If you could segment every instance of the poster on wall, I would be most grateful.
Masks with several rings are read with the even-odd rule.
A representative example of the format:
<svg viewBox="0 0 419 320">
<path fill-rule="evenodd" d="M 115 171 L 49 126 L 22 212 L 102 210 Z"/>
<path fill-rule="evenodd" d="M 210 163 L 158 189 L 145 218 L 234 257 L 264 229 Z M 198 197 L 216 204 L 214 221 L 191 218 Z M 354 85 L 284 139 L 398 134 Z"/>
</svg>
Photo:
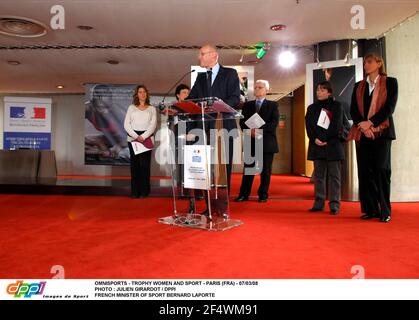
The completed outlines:
<svg viewBox="0 0 419 320">
<path fill-rule="evenodd" d="M 322 62 L 320 67 L 317 63 L 307 64 L 306 69 L 307 84 L 306 97 L 307 106 L 311 104 L 316 100 L 316 90 L 317 84 L 323 81 L 328 81 L 331 83 L 334 98 L 341 103 L 348 117 L 349 115 L 352 93 L 355 83 L 363 79 L 363 58 L 358 58 L 356 59 L 352 59 L 347 63 L 342 60 Z"/>
<path fill-rule="evenodd" d="M 227 67 L 235 69 L 238 73 L 239 78 L 240 82 L 240 86 L 241 98 L 240 96 L 241 104 L 249 100 L 253 99 L 254 91 L 254 66 L 239 66 L 225 66 Z M 198 73 L 202 72 L 206 73 L 206 69 L 199 66 L 191 66 L 191 70 L 197 70 L 191 73 L 191 88 L 196 80 Z"/>
<path fill-rule="evenodd" d="M 3 147 L 6 150 L 26 149 L 47 150 L 51 150 L 51 98 L 16 97 L 6 96 L 4 99 L 4 124 Z"/>
<path fill-rule="evenodd" d="M 127 141 L 127 134 L 123 125 L 126 112 L 129 106 L 132 102 L 132 97 L 135 89 L 135 85 L 97 84 L 86 84 L 85 89 L 85 140 L 84 144 L 85 154 L 85 164 L 100 165 L 124 165 L 129 164 L 129 151 Z"/>
</svg>

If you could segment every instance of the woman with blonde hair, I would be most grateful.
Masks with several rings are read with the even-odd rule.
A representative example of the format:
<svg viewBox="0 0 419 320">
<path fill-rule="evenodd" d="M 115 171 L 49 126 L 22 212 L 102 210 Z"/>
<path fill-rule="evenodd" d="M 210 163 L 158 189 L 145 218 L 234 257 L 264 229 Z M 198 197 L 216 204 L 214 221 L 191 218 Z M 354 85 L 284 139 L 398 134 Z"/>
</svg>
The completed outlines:
<svg viewBox="0 0 419 320">
<path fill-rule="evenodd" d="M 359 196 L 361 205 L 362 219 L 379 218 L 381 222 L 389 222 L 391 218 L 390 187 L 391 179 L 391 150 L 392 140 L 396 139 L 394 124 L 392 116 L 397 102 L 398 92 L 398 84 L 396 79 L 386 75 L 383 57 L 370 53 L 365 56 L 364 63 L 366 78 L 355 85 L 352 96 L 351 109 L 351 116 L 354 123 L 349 135 L 349 139 L 353 139 L 357 141 L 358 176 L 359 182 Z"/>
</svg>

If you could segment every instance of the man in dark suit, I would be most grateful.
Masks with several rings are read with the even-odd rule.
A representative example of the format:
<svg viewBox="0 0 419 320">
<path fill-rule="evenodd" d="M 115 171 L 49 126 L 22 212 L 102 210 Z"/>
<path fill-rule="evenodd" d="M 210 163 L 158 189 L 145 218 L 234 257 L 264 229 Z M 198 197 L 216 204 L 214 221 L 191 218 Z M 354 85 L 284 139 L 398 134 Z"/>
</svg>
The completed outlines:
<svg viewBox="0 0 419 320">
<path fill-rule="evenodd" d="M 187 99 L 196 99 L 210 97 L 216 97 L 222 100 L 231 107 L 236 108 L 240 102 L 240 83 L 237 71 L 234 69 L 224 67 L 218 63 L 218 53 L 217 48 L 213 45 L 207 44 L 200 48 L 199 55 L 199 62 L 201 67 L 207 69 L 207 72 L 199 73 Z M 238 131 L 235 119 L 228 119 L 228 114 L 223 114 L 223 127 L 227 130 L 228 134 L 224 139 L 225 150 L 228 150 L 228 157 L 226 166 L 227 172 L 227 176 L 228 190 L 230 190 L 230 184 L 232 168 L 233 154 L 233 144 L 234 138 L 238 137 Z"/>
<path fill-rule="evenodd" d="M 244 134 L 251 134 L 251 148 L 252 156 L 263 165 L 261 173 L 261 182 L 258 190 L 259 202 L 266 202 L 268 198 L 268 194 L 274 154 L 278 152 L 278 145 L 276 137 L 276 129 L 278 124 L 279 118 L 278 104 L 276 102 L 267 100 L 266 96 L 269 89 L 269 82 L 265 80 L 257 80 L 255 86 L 255 94 L 256 100 L 247 102 L 243 105 L 242 112 L 244 117 L 239 122 Z M 234 200 L 237 202 L 247 201 L 250 195 L 254 178 L 254 174 L 249 174 L 248 169 L 255 166 L 255 163 L 246 163 L 245 160 L 244 171 L 239 196 Z M 264 120 L 265 124 L 258 129 L 253 129 L 249 130 L 249 127 L 244 123 L 251 117 L 256 113 Z M 258 136 L 263 136 L 263 159 L 258 159 L 258 154 L 255 154 L 255 143 L 258 143 Z M 245 137 L 244 150 L 245 154 L 249 152 Z"/>
</svg>

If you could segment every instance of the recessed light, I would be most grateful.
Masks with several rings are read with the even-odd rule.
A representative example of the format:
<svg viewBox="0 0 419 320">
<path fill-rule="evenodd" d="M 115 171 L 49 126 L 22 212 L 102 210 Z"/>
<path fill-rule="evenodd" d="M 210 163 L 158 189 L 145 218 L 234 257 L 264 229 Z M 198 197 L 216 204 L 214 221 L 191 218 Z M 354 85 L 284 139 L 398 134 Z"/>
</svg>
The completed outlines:
<svg viewBox="0 0 419 320">
<path fill-rule="evenodd" d="M 11 60 L 6 62 L 10 65 L 16 65 L 14 66 L 19 65 L 20 65 L 20 62 L 18 61 Z"/>
<path fill-rule="evenodd" d="M 62 85 L 57 85 L 57 89 L 64 89 L 64 86 Z"/>
<path fill-rule="evenodd" d="M 281 31 L 286 29 L 286 25 L 280 24 L 277 24 L 273 25 L 269 28 L 273 31 Z"/>
<path fill-rule="evenodd" d="M 84 25 L 81 25 L 77 26 L 78 29 L 86 31 L 92 30 L 93 28 L 92 26 Z"/>
<path fill-rule="evenodd" d="M 119 62 L 118 60 L 108 60 L 107 63 L 112 65 L 116 65 L 120 63 Z"/>
<path fill-rule="evenodd" d="M 38 21 L 31 19 L 23 17 L 13 16 L 0 16 L 0 34 L 17 37 L 24 37 L 28 38 L 33 37 L 39 37 L 45 35 L 47 32 L 47 27 L 42 23 Z"/>
</svg>

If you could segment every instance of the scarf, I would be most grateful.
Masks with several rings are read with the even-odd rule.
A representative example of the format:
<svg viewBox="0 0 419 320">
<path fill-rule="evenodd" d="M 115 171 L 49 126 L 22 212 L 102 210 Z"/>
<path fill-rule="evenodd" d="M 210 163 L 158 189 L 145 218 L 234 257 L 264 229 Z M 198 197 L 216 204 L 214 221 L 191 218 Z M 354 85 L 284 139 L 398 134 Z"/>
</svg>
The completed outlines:
<svg viewBox="0 0 419 320">
<path fill-rule="evenodd" d="M 386 101 L 387 97 L 387 91 L 386 84 L 387 76 L 381 75 L 376 83 L 372 98 L 371 105 L 367 117 L 368 120 L 376 114 L 384 105 Z M 356 96 L 359 113 L 363 116 L 364 114 L 364 95 L 367 88 L 368 84 L 366 80 L 362 80 L 359 85 L 356 92 Z M 377 127 L 371 127 L 371 131 L 374 133 L 375 138 L 381 135 L 384 129 L 389 128 L 389 120 L 387 119 Z M 350 131 L 348 136 L 348 140 L 354 140 L 359 141 L 361 137 L 362 133 L 359 128 L 355 125 L 353 125 Z"/>
</svg>

